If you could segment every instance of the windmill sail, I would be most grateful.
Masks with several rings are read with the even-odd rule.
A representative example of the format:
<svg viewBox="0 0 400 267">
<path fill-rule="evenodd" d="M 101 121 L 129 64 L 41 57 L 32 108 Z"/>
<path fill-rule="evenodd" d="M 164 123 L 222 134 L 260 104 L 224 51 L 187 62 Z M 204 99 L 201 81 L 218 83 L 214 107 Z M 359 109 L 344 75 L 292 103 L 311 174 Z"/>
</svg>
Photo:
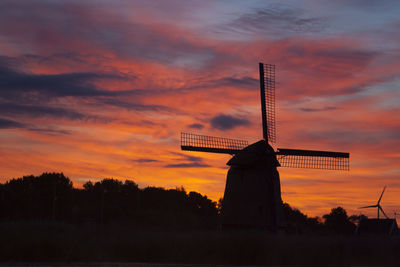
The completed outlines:
<svg viewBox="0 0 400 267">
<path fill-rule="evenodd" d="M 310 150 L 284 149 L 278 148 L 277 153 L 276 151 L 277 158 L 282 167 L 307 168 L 317 169 L 338 170 L 349 170 L 349 153 L 339 152 L 318 151 Z"/>
<path fill-rule="evenodd" d="M 181 149 L 191 151 L 210 152 L 214 153 L 235 154 L 247 146 L 248 146 L 248 142 L 244 140 L 231 139 L 218 137 L 209 136 L 193 134 L 189 133 L 181 133 Z"/>
<path fill-rule="evenodd" d="M 275 113 L 275 65 L 259 63 L 260 81 L 261 107 L 262 113 L 262 117 L 263 137 L 267 142 L 276 143 L 276 136 Z"/>
</svg>

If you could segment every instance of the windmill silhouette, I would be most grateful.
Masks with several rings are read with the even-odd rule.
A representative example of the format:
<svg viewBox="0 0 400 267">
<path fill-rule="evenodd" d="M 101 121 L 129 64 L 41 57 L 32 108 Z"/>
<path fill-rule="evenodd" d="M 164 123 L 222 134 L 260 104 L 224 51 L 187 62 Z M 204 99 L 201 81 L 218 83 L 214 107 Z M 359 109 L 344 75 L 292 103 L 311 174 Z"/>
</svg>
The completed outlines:
<svg viewBox="0 0 400 267">
<path fill-rule="evenodd" d="M 380 202 L 385 191 L 386 187 L 386 185 L 383 189 L 383 190 L 380 196 L 376 205 L 373 205 L 361 207 L 358 209 L 371 208 L 377 208 L 377 219 L 379 219 L 380 214 L 380 210 L 382 212 L 387 219 L 389 219 L 389 218 L 385 213 L 382 208 L 380 204 Z"/>
<path fill-rule="evenodd" d="M 349 170 L 349 153 L 279 148 L 275 151 L 269 143 L 276 143 L 275 112 L 275 65 L 259 63 L 261 108 L 263 139 L 250 145 L 247 141 L 186 133 L 181 133 L 181 150 L 229 154 L 234 155 L 227 163 L 230 167 L 228 172 L 222 206 L 222 226 L 228 228 L 261 228 L 275 231 L 285 226 L 282 205 L 279 174 L 277 170 L 277 166 L 288 167 L 307 168 L 337 170 Z"/>
</svg>

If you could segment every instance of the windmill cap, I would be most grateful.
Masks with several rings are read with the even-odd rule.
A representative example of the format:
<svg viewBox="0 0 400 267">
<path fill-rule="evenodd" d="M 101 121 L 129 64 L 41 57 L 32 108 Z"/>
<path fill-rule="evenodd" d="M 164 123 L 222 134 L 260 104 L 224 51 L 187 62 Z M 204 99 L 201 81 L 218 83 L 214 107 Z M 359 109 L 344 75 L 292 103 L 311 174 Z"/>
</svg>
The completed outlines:
<svg viewBox="0 0 400 267">
<path fill-rule="evenodd" d="M 243 149 L 234 155 L 227 163 L 227 165 L 232 166 L 251 166 L 256 164 L 260 162 L 264 165 L 266 160 L 266 166 L 271 165 L 271 158 L 272 160 L 272 167 L 276 167 L 280 165 L 276 158 L 274 149 L 264 140 L 261 140 L 248 146 Z"/>
</svg>

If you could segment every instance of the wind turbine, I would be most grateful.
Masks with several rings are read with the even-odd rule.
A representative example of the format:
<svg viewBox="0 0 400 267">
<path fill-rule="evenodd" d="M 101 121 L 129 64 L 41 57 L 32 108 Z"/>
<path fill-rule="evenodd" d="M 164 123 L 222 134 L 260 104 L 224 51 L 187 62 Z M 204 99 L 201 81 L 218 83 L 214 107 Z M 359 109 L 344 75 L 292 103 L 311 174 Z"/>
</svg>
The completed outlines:
<svg viewBox="0 0 400 267">
<path fill-rule="evenodd" d="M 377 217 L 379 220 L 379 212 L 381 211 L 384 215 L 385 217 L 389 219 L 390 218 L 386 215 L 381 206 L 380 203 L 381 200 L 383 195 L 386 188 L 386 186 L 385 186 L 382 192 L 376 205 L 372 205 L 368 206 L 360 207 L 360 209 L 367 208 L 375 208 L 376 206 L 377 210 Z"/>
</svg>

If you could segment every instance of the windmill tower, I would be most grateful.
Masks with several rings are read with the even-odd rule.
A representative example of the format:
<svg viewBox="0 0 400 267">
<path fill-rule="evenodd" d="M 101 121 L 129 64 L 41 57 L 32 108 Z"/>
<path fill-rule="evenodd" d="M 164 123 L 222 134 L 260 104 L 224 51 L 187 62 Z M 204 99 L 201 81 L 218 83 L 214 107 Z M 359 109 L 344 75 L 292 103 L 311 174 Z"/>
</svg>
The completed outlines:
<svg viewBox="0 0 400 267">
<path fill-rule="evenodd" d="M 249 145 L 247 141 L 185 133 L 181 133 L 181 150 L 229 154 L 234 156 L 227 163 L 230 167 L 228 172 L 222 206 L 222 226 L 226 228 L 255 228 L 266 229 L 274 232 L 285 226 L 283 215 L 279 174 L 277 170 L 278 166 L 287 167 L 308 168 L 338 170 L 349 170 L 349 153 L 277 148 L 276 152 L 270 143 L 276 143 L 275 110 L 275 65 L 259 63 L 261 110 L 263 139 L 253 144 Z"/>
<path fill-rule="evenodd" d="M 380 211 L 382 212 L 387 219 L 389 219 L 389 218 L 385 213 L 382 208 L 380 204 L 380 202 L 385 191 L 386 187 L 387 186 L 385 186 L 380 196 L 376 205 L 373 205 L 361 207 L 358 209 L 371 208 L 377 208 L 377 219 L 379 219 L 380 215 Z"/>
</svg>

